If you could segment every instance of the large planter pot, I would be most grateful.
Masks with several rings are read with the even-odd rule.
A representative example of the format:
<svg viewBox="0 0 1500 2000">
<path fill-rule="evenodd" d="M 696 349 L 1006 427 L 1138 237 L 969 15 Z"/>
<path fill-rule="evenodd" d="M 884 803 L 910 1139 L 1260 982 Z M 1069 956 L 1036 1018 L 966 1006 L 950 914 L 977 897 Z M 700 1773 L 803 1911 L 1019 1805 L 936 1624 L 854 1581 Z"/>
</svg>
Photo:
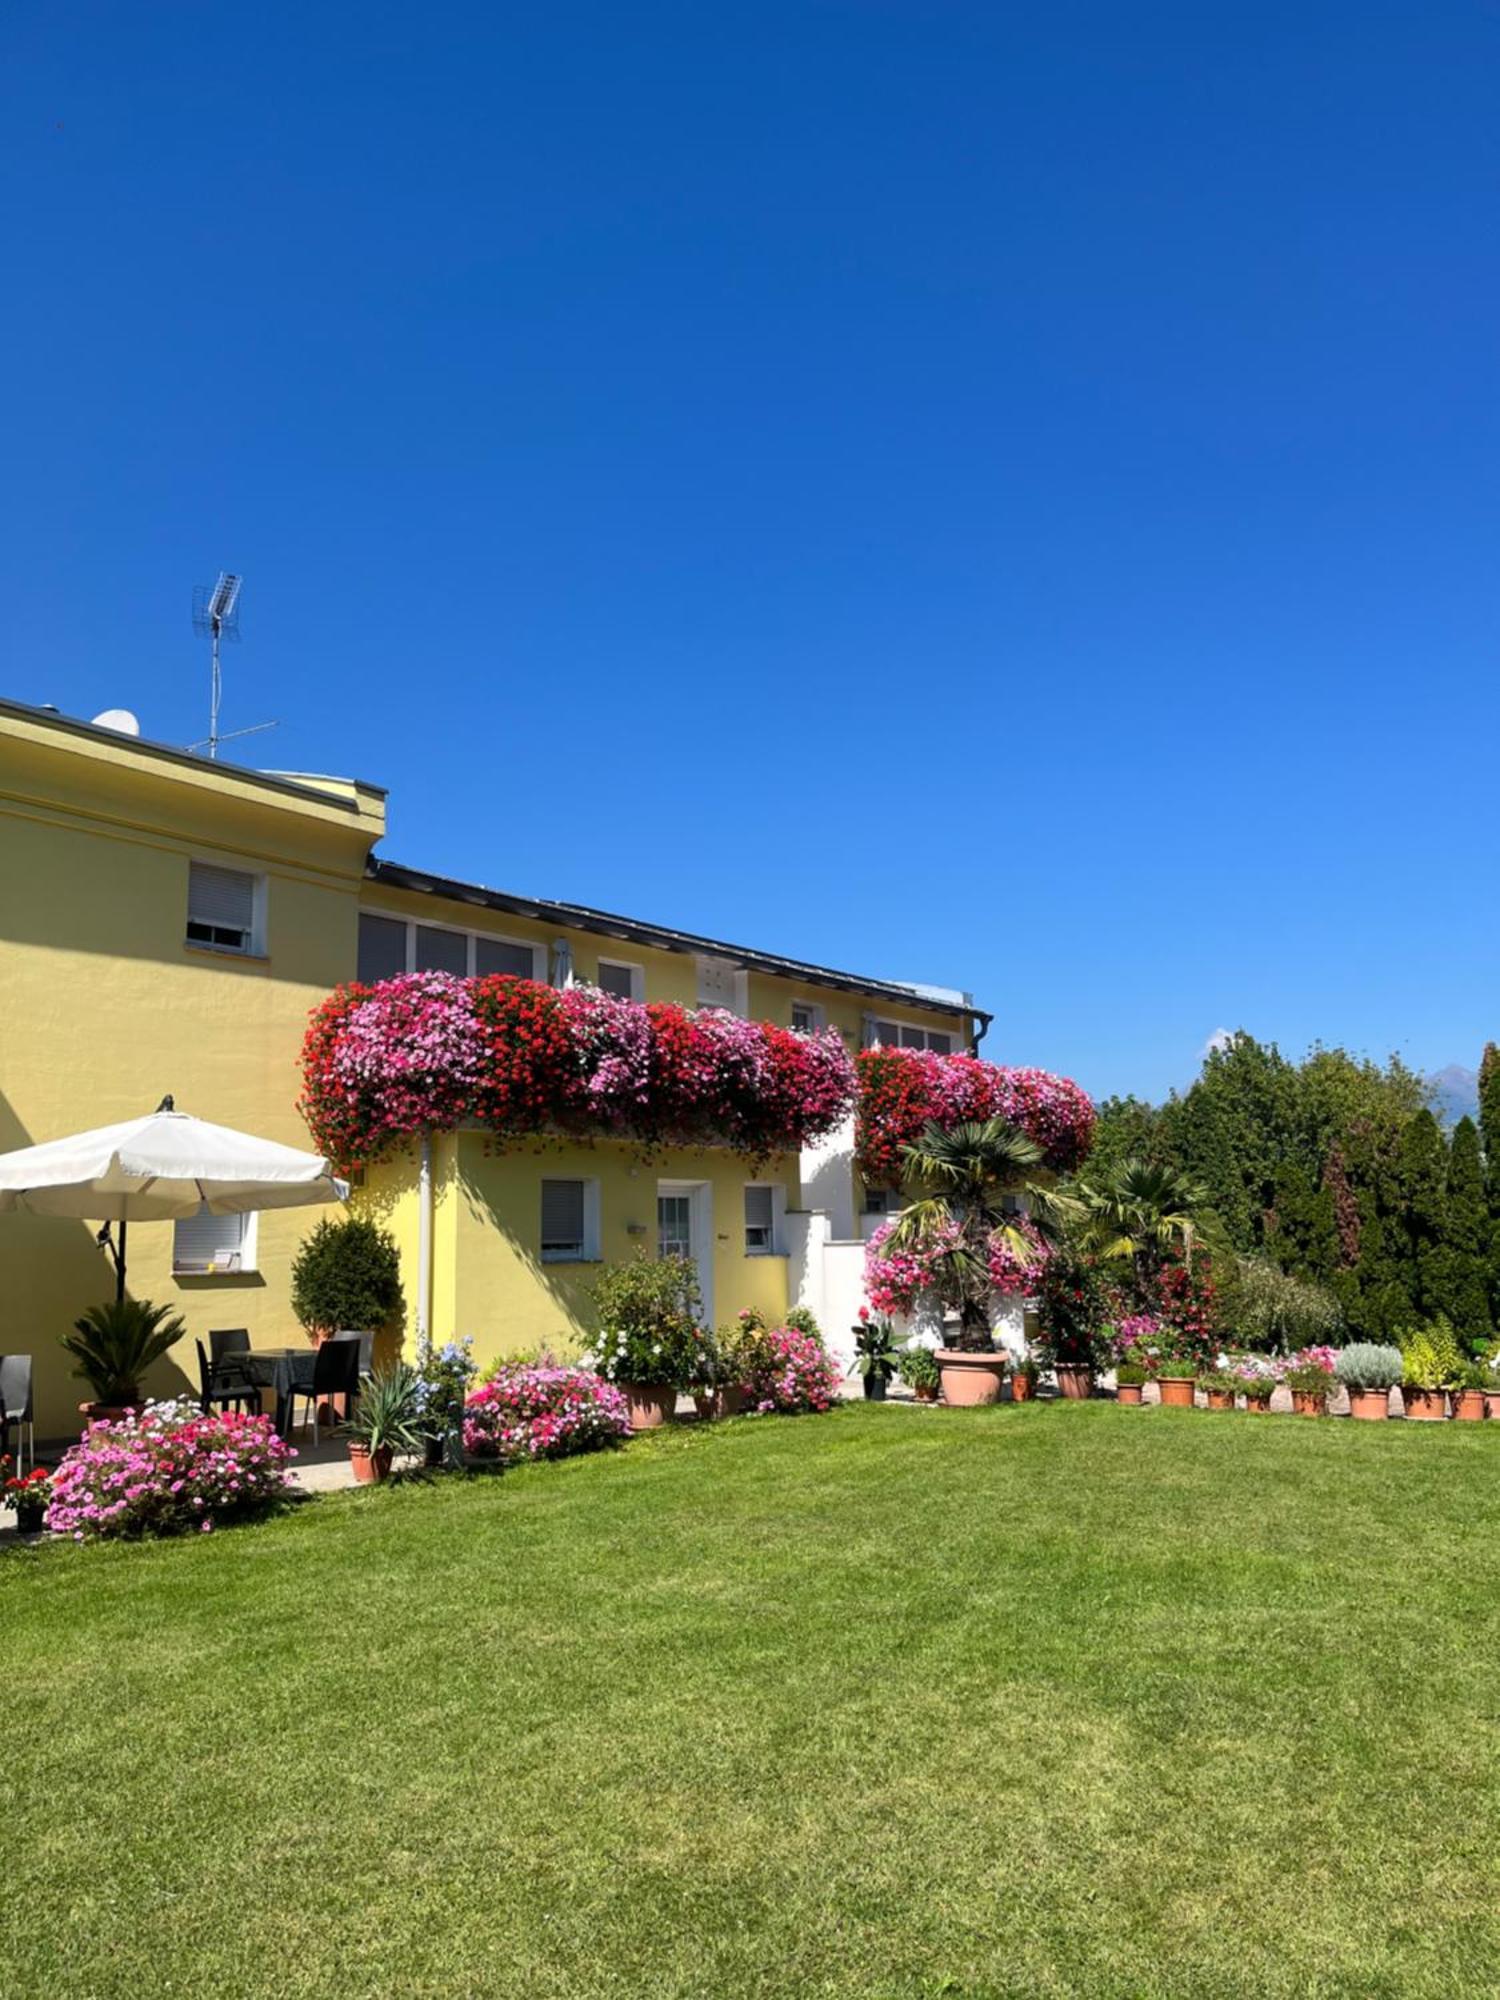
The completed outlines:
<svg viewBox="0 0 1500 2000">
<path fill-rule="evenodd" d="M 1403 1393 L 1406 1417 L 1410 1420 L 1423 1421 L 1444 1421 L 1447 1413 L 1445 1393 L 1440 1389 L 1426 1389 L 1404 1386 Z"/>
<path fill-rule="evenodd" d="M 1164 1407 L 1193 1408 L 1196 1377 L 1160 1376 L 1158 1380 L 1161 1403 Z"/>
<path fill-rule="evenodd" d="M 1324 1414 L 1326 1407 L 1326 1393 L 1309 1390 L 1291 1390 L 1294 1413 L 1303 1416 L 1316 1417 Z"/>
<path fill-rule="evenodd" d="M 1091 1397 L 1093 1386 L 1093 1371 L 1090 1366 L 1059 1364 L 1055 1370 L 1060 1397 L 1069 1400 L 1086 1400 Z"/>
<path fill-rule="evenodd" d="M 373 1452 L 361 1443 L 351 1442 L 348 1448 L 350 1463 L 357 1483 L 379 1483 L 389 1476 L 393 1460 L 393 1452 L 390 1446 L 377 1447 Z"/>
<path fill-rule="evenodd" d="M 1487 1390 L 1483 1392 L 1486 1418 L 1493 1420 L 1500 1420 L 1500 1390 L 1494 1391 Z"/>
<path fill-rule="evenodd" d="M 1143 1385 L 1136 1383 L 1118 1384 L 1116 1392 L 1116 1399 L 1119 1404 L 1130 1406 L 1140 1406 L 1143 1402 Z"/>
<path fill-rule="evenodd" d="M 716 1389 L 705 1392 L 696 1391 L 692 1394 L 697 1416 L 700 1421 L 713 1421 L 720 1415 L 720 1392 Z"/>
<path fill-rule="evenodd" d="M 1453 1416 L 1461 1421 L 1481 1421 L 1484 1415 L 1485 1391 L 1474 1388 L 1466 1388 L 1455 1392 L 1453 1399 Z"/>
<path fill-rule="evenodd" d="M 1028 1402 L 1034 1399 L 1035 1384 L 1031 1374 L 1017 1371 L 1011 1376 L 1011 1397 L 1014 1402 Z"/>
<path fill-rule="evenodd" d="M 719 1411 L 722 1416 L 730 1416 L 742 1412 L 746 1407 L 750 1398 L 750 1392 L 747 1385 L 739 1384 L 730 1384 L 722 1387 L 719 1392 Z"/>
<path fill-rule="evenodd" d="M 1388 1390 L 1368 1388 L 1351 1388 L 1349 1392 L 1350 1418 L 1363 1421 L 1382 1421 L 1387 1419 L 1389 1412 Z"/>
<path fill-rule="evenodd" d="M 943 1400 L 951 1406 L 966 1407 L 995 1403 L 999 1398 L 1007 1367 L 1007 1356 L 999 1352 L 974 1352 L 956 1349 L 938 1349 L 934 1355 L 939 1367 Z"/>
<path fill-rule="evenodd" d="M 887 1400 L 887 1378 L 874 1372 L 863 1376 L 863 1395 L 865 1400 L 882 1401 Z"/>
<path fill-rule="evenodd" d="M 628 1404 L 631 1429 L 639 1431 L 657 1428 L 667 1423 L 674 1414 L 677 1399 L 676 1390 L 669 1385 L 625 1383 L 621 1385 Z"/>
<path fill-rule="evenodd" d="M 1232 1390 L 1210 1389 L 1205 1392 L 1208 1410 L 1213 1411 L 1232 1411 L 1235 1407 L 1235 1395 Z"/>
</svg>

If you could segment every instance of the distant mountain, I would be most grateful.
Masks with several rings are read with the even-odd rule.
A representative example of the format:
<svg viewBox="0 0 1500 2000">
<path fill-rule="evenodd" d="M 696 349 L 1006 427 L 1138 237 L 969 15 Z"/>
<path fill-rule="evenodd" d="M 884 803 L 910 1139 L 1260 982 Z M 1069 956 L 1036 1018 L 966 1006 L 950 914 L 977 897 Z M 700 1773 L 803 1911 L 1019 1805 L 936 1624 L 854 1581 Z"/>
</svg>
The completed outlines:
<svg viewBox="0 0 1500 2000">
<path fill-rule="evenodd" d="M 1430 1074 L 1424 1079 L 1429 1093 L 1429 1102 L 1440 1121 L 1451 1128 L 1465 1115 L 1478 1118 L 1478 1072 L 1454 1063 L 1438 1072 Z"/>
</svg>

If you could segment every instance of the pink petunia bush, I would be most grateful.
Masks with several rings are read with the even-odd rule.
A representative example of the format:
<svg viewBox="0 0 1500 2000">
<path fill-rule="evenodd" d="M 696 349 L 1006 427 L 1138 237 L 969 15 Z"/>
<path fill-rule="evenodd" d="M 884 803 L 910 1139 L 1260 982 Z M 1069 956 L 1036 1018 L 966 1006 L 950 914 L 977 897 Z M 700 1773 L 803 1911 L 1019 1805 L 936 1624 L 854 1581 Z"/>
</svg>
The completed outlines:
<svg viewBox="0 0 1500 2000">
<path fill-rule="evenodd" d="M 465 1452 L 472 1458 L 506 1464 L 568 1456 L 599 1449 L 628 1437 L 630 1430 L 628 1405 L 622 1392 L 590 1370 L 569 1366 L 515 1364 L 501 1367 L 466 1399 L 463 1432 Z"/>
<path fill-rule="evenodd" d="M 1006 1231 L 997 1230 L 991 1235 L 987 1249 L 987 1266 L 992 1287 L 998 1295 L 1010 1297 L 1027 1297 L 1035 1292 L 1051 1253 L 1036 1227 L 1028 1218 L 1020 1217 L 1009 1226 L 1026 1247 L 1019 1250 Z"/>
<path fill-rule="evenodd" d="M 765 1330 L 756 1336 L 751 1354 L 747 1386 L 749 1409 L 757 1413 L 799 1414 L 828 1412 L 839 1397 L 840 1377 L 835 1363 L 816 1334 L 785 1326 Z"/>
<path fill-rule="evenodd" d="M 936 1291 L 945 1260 L 963 1241 L 963 1230 L 956 1220 L 942 1220 L 925 1231 L 919 1243 L 898 1248 L 890 1242 L 897 1224 L 894 1219 L 877 1227 L 866 1244 L 864 1263 L 865 1293 L 870 1305 L 881 1314 L 910 1314 L 925 1295 Z"/>
<path fill-rule="evenodd" d="M 264 1512 L 286 1497 L 289 1487 L 288 1461 L 294 1454 L 276 1432 L 270 1418 L 225 1411 L 203 1415 L 194 1405 L 155 1405 L 119 1420 L 95 1422 L 66 1454 L 53 1477 L 46 1527 L 81 1540 L 210 1531 L 217 1526 Z"/>
</svg>

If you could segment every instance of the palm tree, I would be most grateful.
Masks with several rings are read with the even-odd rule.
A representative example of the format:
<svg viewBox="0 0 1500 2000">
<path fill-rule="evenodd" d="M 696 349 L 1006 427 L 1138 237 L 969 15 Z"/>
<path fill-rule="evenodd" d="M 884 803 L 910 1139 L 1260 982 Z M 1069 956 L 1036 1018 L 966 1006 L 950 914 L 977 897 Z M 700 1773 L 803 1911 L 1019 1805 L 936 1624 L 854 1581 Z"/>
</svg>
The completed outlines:
<svg viewBox="0 0 1500 2000">
<path fill-rule="evenodd" d="M 1208 1201 L 1206 1190 L 1186 1176 L 1166 1167 L 1131 1158 L 1116 1165 L 1100 1182 L 1080 1186 L 1086 1212 L 1085 1241 L 1100 1257 L 1110 1260 L 1130 1260 L 1142 1298 L 1146 1297 L 1163 1263 L 1180 1250 L 1190 1264 L 1195 1231 L 1195 1217 Z"/>
<path fill-rule="evenodd" d="M 998 1233 L 1020 1257 L 1034 1254 L 1034 1245 L 1020 1228 L 1023 1216 L 1046 1245 L 1056 1244 L 1075 1205 L 1056 1192 L 1049 1176 L 1039 1173 L 1044 1151 L 1029 1135 L 999 1117 L 944 1127 L 928 1123 L 917 1140 L 902 1147 L 905 1181 L 917 1197 L 899 1215 L 889 1239 L 891 1249 L 915 1249 L 940 1227 L 957 1225 L 954 1245 L 941 1260 L 943 1303 L 956 1307 L 960 1316 L 959 1347 L 982 1351 L 991 1348 L 989 1242 Z"/>
</svg>

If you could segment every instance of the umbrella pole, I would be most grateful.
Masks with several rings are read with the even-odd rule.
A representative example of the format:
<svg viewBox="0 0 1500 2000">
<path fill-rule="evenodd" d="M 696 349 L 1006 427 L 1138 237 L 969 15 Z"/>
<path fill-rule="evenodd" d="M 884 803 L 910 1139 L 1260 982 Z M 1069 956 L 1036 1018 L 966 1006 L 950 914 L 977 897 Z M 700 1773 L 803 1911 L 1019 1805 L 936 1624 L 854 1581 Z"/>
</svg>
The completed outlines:
<svg viewBox="0 0 1500 2000">
<path fill-rule="evenodd" d="M 125 1295 L 127 1223 L 122 1219 L 119 1225 L 119 1237 L 117 1247 L 113 1245 L 115 1259 L 117 1284 L 116 1295 L 117 1302 L 123 1302 Z"/>
</svg>

